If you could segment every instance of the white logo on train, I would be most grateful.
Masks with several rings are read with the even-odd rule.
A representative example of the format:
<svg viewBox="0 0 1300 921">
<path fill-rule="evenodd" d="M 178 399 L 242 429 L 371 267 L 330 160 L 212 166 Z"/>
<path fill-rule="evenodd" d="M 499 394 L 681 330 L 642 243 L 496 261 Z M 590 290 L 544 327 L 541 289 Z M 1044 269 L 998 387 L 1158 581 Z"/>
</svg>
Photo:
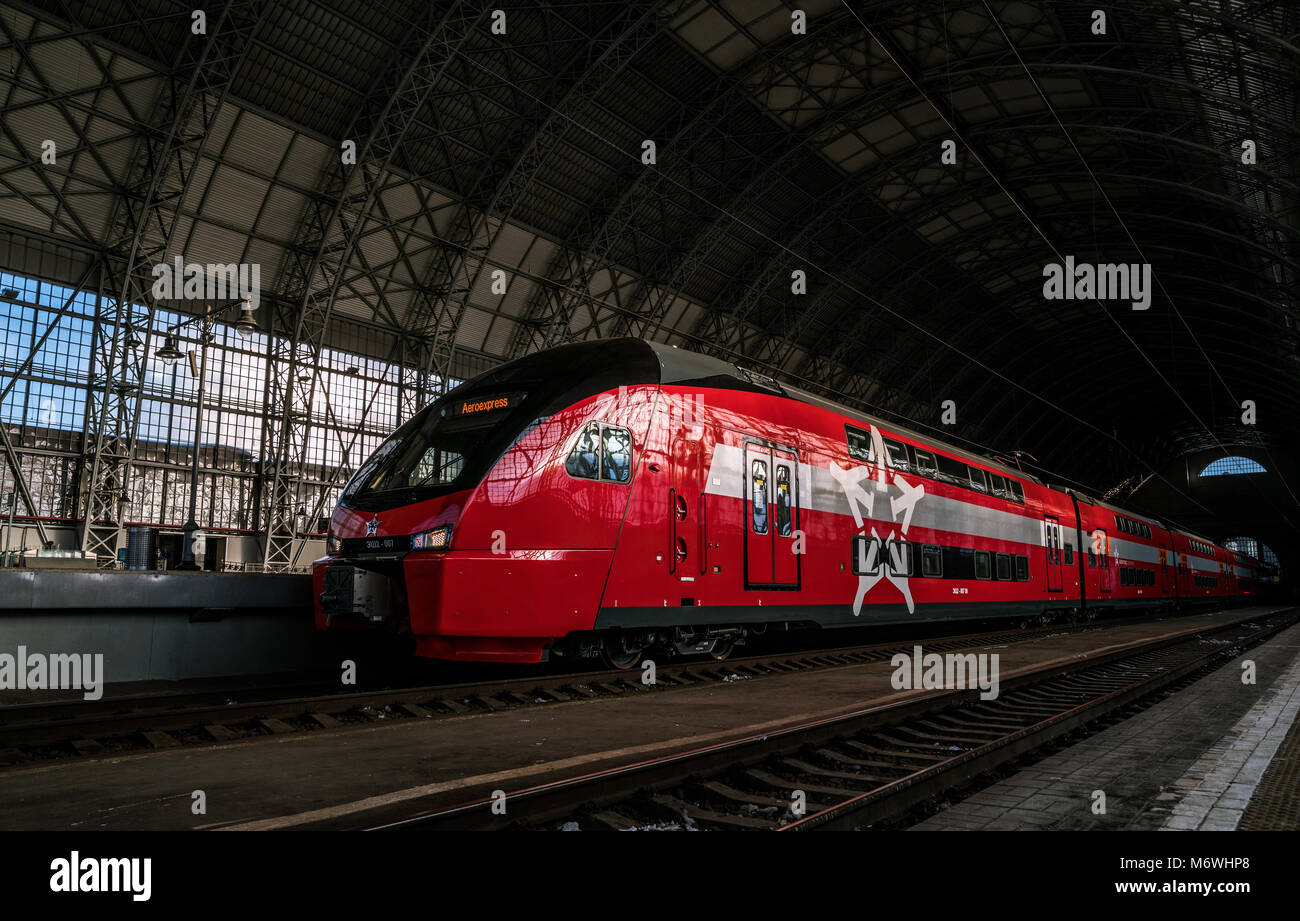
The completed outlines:
<svg viewBox="0 0 1300 921">
<path fill-rule="evenodd" d="M 893 586 L 904 597 L 909 613 L 915 612 L 908 582 L 909 570 L 905 540 L 916 505 L 925 495 L 924 485 L 911 483 L 895 469 L 878 430 L 873 424 L 870 428 L 871 442 L 867 463 L 845 470 L 832 461 L 828 470 L 844 491 L 858 531 L 854 541 L 858 556 L 856 568 L 861 571 L 853 606 L 853 614 L 859 617 L 864 597 L 883 580 Z M 891 524 L 883 538 L 867 519 L 876 519 L 875 509 L 877 497 L 887 498 Z"/>
</svg>

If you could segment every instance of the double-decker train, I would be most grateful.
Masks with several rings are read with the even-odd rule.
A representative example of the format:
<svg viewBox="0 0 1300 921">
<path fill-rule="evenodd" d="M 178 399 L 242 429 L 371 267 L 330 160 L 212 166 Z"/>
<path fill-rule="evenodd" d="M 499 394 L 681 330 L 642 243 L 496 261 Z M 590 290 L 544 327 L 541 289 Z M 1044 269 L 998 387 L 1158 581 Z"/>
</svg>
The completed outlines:
<svg viewBox="0 0 1300 921">
<path fill-rule="evenodd" d="M 419 412 L 378 448 L 347 484 L 331 520 L 326 556 L 314 564 L 317 627 L 324 630 L 380 628 L 413 635 L 418 655 L 455 660 L 538 663 L 552 653 L 603 657 L 616 666 L 633 667 L 650 647 L 724 657 L 748 636 L 775 626 L 836 626 L 988 618 L 1026 619 L 1229 599 L 1250 594 L 1272 574 L 1259 561 L 1075 491 L 1053 487 L 1017 469 L 871 417 L 721 360 L 635 338 L 571 344 L 510 362 L 468 381 Z"/>
</svg>

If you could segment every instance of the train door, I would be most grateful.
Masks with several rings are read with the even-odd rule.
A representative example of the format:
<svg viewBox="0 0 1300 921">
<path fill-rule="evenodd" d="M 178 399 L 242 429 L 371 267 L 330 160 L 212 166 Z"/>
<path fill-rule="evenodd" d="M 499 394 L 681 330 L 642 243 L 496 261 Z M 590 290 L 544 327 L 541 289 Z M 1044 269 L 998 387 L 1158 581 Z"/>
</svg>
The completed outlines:
<svg viewBox="0 0 1300 921">
<path fill-rule="evenodd" d="M 1093 532 L 1093 549 L 1097 558 L 1099 586 L 1099 592 L 1112 592 L 1112 569 L 1109 551 L 1110 547 L 1106 530 L 1098 529 Z"/>
<path fill-rule="evenodd" d="M 708 559 L 705 479 L 707 475 L 705 464 L 705 430 L 703 425 L 697 424 L 685 428 L 673 442 L 668 516 L 669 520 L 669 556 L 670 572 L 688 584 L 707 571 Z"/>
<path fill-rule="evenodd" d="M 1045 519 L 1045 537 L 1047 568 L 1047 587 L 1049 592 L 1059 592 L 1063 590 L 1062 557 L 1062 545 L 1061 530 L 1058 517 L 1047 515 Z"/>
<path fill-rule="evenodd" d="M 798 468 L 796 455 L 774 447 L 772 454 L 773 483 L 772 502 L 773 514 L 773 583 L 783 586 L 797 586 L 799 582 L 799 556 L 794 553 L 798 520 Z"/>
<path fill-rule="evenodd" d="M 798 525 L 797 456 L 793 451 L 747 442 L 744 449 L 745 541 L 745 579 L 747 588 L 796 587 L 799 580 L 799 559 L 793 552 Z"/>
<path fill-rule="evenodd" d="M 745 533 L 745 578 L 747 587 L 772 584 L 773 579 L 771 476 L 772 457 L 769 448 L 747 442 L 744 449 Z"/>
<path fill-rule="evenodd" d="M 1168 549 L 1161 545 L 1158 550 L 1158 559 L 1159 567 L 1161 592 L 1164 594 L 1169 594 L 1171 590 L 1168 566 Z"/>
</svg>

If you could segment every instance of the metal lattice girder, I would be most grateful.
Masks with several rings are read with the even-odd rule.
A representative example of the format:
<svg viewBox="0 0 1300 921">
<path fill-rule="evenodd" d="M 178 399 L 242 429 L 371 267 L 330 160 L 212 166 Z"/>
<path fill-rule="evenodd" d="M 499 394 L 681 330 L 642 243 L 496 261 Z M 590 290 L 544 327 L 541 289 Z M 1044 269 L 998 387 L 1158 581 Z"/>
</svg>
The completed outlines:
<svg viewBox="0 0 1300 921">
<path fill-rule="evenodd" d="M 273 338 L 272 366 L 268 372 L 266 424 L 278 426 L 265 456 L 273 457 L 265 516 L 264 567 L 273 571 L 289 569 L 298 553 L 299 484 L 307 461 L 313 397 L 320 388 L 320 358 L 341 275 L 348 264 L 379 189 L 393 168 L 393 157 L 439 79 L 491 10 L 477 4 L 456 1 L 441 15 L 410 31 L 395 57 L 397 63 L 365 96 L 346 139 L 355 142 L 355 164 L 345 163 L 342 154 L 330 165 L 322 192 L 312 200 L 302 234 L 281 286 L 289 304 L 297 303 L 296 313 L 282 315 L 281 329 L 293 329 L 293 335 Z"/>
<path fill-rule="evenodd" d="M 220 11 L 206 35 L 190 35 L 172 72 L 171 88 L 158 110 L 160 118 L 154 130 L 143 135 L 126 188 L 119 196 L 104 244 L 106 255 L 92 343 L 82 495 L 81 549 L 115 561 L 137 428 L 153 311 L 152 268 L 176 253 L 170 252 L 181 209 L 212 127 L 267 8 L 266 0 L 232 0 Z M 137 332 L 145 334 L 144 344 L 132 350 L 126 343 Z"/>
<path fill-rule="evenodd" d="M 953 79 L 960 82 L 963 71 L 960 66 L 957 70 L 945 74 L 945 79 Z M 929 203 L 935 206 L 931 210 L 938 211 L 942 211 L 947 206 L 946 203 L 935 203 L 932 199 Z M 913 216 L 909 215 L 915 222 L 919 223 L 923 218 Z M 1222 156 L 1221 151 L 1214 151 L 1217 155 Z M 1038 137 L 1038 134 L 1034 134 L 1033 137 Z M 1001 123 L 998 124 L 1000 129 Z M 1024 136 L 1022 131 L 1021 136 Z"/>
<path fill-rule="evenodd" d="M 114 174 L 87 136 L 84 118 L 77 118 L 67 101 L 51 82 L 44 66 L 37 62 L 27 39 L 20 35 L 7 16 L 0 16 L 0 32 L 21 59 L 21 70 L 11 66 L 11 74 L 30 73 L 41 90 L 39 96 L 19 102 L 15 98 L 22 81 L 14 78 L 2 106 L 5 118 L 0 118 L 0 133 L 20 155 L 20 160 L 0 173 L 0 183 L 10 194 L 20 198 L 33 209 L 48 218 L 51 230 L 62 230 L 80 242 L 97 246 L 101 244 L 65 192 L 72 170 L 42 162 L 42 153 L 31 151 L 26 140 L 18 135 L 13 127 L 22 109 L 37 105 L 53 105 L 58 111 L 64 123 L 76 136 L 79 143 L 73 148 L 63 147 L 58 154 L 66 162 L 74 162 L 77 155 L 84 152 L 95 159 L 97 167 L 106 177 Z M 33 175 L 55 202 L 53 210 L 27 189 L 23 183 L 11 181 L 6 174 L 12 172 Z M 125 137 L 133 136 L 129 128 Z"/>
<path fill-rule="evenodd" d="M 558 75 L 554 87 L 567 87 L 561 99 L 540 109 L 541 124 L 525 123 L 526 143 L 503 177 L 484 169 L 474 187 L 461 197 L 448 234 L 454 244 L 445 253 L 446 259 L 431 261 L 431 276 L 425 280 L 413 305 L 414 329 L 432 342 L 425 371 L 444 381 L 448 379 L 460 322 L 495 241 L 553 153 L 573 127 L 569 112 L 582 110 L 652 42 L 661 35 L 665 22 L 673 16 L 684 0 L 658 1 L 650 3 L 629 3 L 588 43 L 586 55 L 574 59 L 567 74 Z M 488 198 L 486 208 L 476 205 Z"/>
<path fill-rule="evenodd" d="M 667 284 L 652 284 L 654 273 L 649 273 L 625 309 L 623 330 L 633 331 L 639 321 L 641 336 L 658 327 L 668 307 L 705 263 L 712 248 L 727 236 L 734 221 L 733 212 L 781 174 L 795 154 L 825 143 L 824 132 L 838 130 L 837 123 L 878 109 L 879 101 L 869 94 L 838 108 L 830 105 L 805 133 L 791 133 L 780 150 L 763 151 L 754 157 L 757 168 L 744 172 L 752 178 L 728 204 L 720 208 L 717 218 L 696 241 L 687 255 L 672 261 Z M 758 256 L 739 277 L 749 281 L 732 287 L 740 296 L 725 304 L 711 305 L 691 337 L 722 353 L 746 350 L 740 340 L 746 328 L 744 321 L 781 271 L 799 263 L 799 250 L 819 225 L 797 218 L 791 223 L 800 229 L 791 240 L 783 240 L 771 257 Z M 796 42 L 773 56 L 786 74 L 799 68 L 789 59 L 794 50 L 819 53 L 816 42 Z M 845 190 L 832 190 L 828 198 L 842 204 L 848 199 Z M 651 289 L 649 308 L 642 312 L 641 303 Z M 821 205 L 815 202 L 804 212 L 816 215 Z M 850 177 L 845 183 L 860 181 L 862 177 Z M 770 69 L 771 61 L 762 62 Z"/>
<path fill-rule="evenodd" d="M 413 365 L 412 378 L 420 384 L 403 404 L 402 415 L 408 416 L 416 410 L 429 390 L 427 385 L 430 379 L 428 369 L 434 365 L 432 348 L 423 335 L 422 325 L 430 312 L 427 302 L 423 306 L 417 302 L 410 307 L 405 321 L 410 334 L 397 339 L 388 361 L 398 360 L 397 347 L 408 346 L 409 350 L 405 363 Z M 340 430 L 338 435 L 343 455 L 343 465 L 335 469 L 324 482 L 312 482 L 310 491 L 314 496 L 304 497 L 295 493 L 295 502 L 283 502 L 283 508 L 296 507 L 297 500 L 303 500 L 312 509 L 307 516 L 309 520 L 317 517 L 330 490 L 337 485 L 344 471 L 350 464 L 351 451 L 357 439 L 357 433 L 346 443 Z M 537 165 L 545 160 L 545 150 L 539 150 L 524 159 L 523 179 L 512 184 L 513 193 L 502 198 L 512 207 L 528 186 Z M 624 8 L 625 16 L 617 16 L 613 27 L 605 31 L 616 31 L 628 22 L 634 22 L 629 33 L 636 33 L 642 43 L 653 36 L 653 31 L 645 28 L 648 12 Z M 472 190 L 462 201 L 462 213 L 472 217 L 480 212 L 467 206 L 478 197 Z M 603 34 L 587 40 L 590 53 L 594 53 L 609 42 Z M 488 171 L 481 177 L 479 186 L 500 187 L 496 181 L 498 173 Z M 414 190 L 427 214 L 431 212 L 428 193 L 417 186 Z M 385 214 L 381 198 L 384 188 L 378 188 L 374 203 L 380 214 Z M 296 565 L 303 546 L 300 541 L 292 551 L 290 565 Z M 365 264 L 364 255 L 358 249 L 357 258 L 362 264 L 361 274 L 376 270 Z M 362 427 L 374 402 L 375 392 L 362 411 Z M 477 87 L 466 85 L 462 91 L 467 99 L 471 98 L 479 91 Z M 580 56 L 576 62 L 579 75 L 589 70 L 585 63 L 586 58 Z M 326 414 L 333 421 L 328 391 L 324 391 Z M 412 181 L 399 177 L 393 185 L 410 185 Z M 446 261 L 447 250 L 445 246 L 439 246 L 440 251 Z M 434 128 L 435 132 L 442 133 L 445 127 L 439 125 Z M 436 109 L 430 112 L 436 121 L 439 113 Z M 446 374 L 442 374 L 439 379 L 445 383 Z M 527 128 L 529 123 L 520 121 Z M 535 133 L 529 127 L 528 134 Z"/>
<path fill-rule="evenodd" d="M 652 169 L 638 163 L 620 176 L 616 187 L 597 198 L 615 201 L 609 211 L 590 210 L 578 226 L 569 230 L 546 275 L 553 283 L 539 287 L 530 301 L 508 354 L 518 356 L 532 349 L 552 346 L 572 336 L 571 323 L 576 311 L 585 303 L 592 313 L 591 323 L 584 330 L 598 329 L 602 321 L 590 292 L 591 281 L 601 272 L 615 273 L 614 252 L 641 220 L 658 213 L 659 200 L 673 189 L 694 187 L 689 174 L 692 152 L 716 137 L 718 122 L 725 122 L 732 113 L 753 113 L 752 86 L 789 72 L 783 60 L 784 49 L 801 43 L 793 36 L 757 53 L 738 74 L 722 73 L 694 90 L 670 121 L 654 129 L 654 137 L 669 139 L 659 145 L 668 161 Z M 654 262 L 640 268 L 642 293 L 656 276 L 673 265 L 672 252 L 660 253 Z M 652 313 L 644 323 L 636 314 L 635 306 L 614 311 L 625 318 L 618 332 L 634 332 L 633 321 L 639 323 L 642 333 L 659 320 Z M 755 152 L 746 168 L 727 178 L 744 186 L 756 167 L 772 164 L 767 151 Z M 818 24 L 818 31 L 808 37 L 804 47 L 832 35 L 844 17 L 840 14 Z M 689 173 L 674 182 L 667 171 L 684 167 Z M 668 301 L 656 301 L 655 310 L 667 310 Z M 699 206 L 691 200 L 691 211 Z"/>
</svg>

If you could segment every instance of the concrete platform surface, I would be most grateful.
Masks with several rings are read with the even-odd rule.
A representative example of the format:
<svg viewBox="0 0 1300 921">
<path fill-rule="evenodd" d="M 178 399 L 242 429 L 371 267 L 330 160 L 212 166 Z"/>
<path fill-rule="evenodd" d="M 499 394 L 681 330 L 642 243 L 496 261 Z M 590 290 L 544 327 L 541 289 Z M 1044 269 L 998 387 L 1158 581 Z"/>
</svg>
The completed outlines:
<svg viewBox="0 0 1300 921">
<path fill-rule="evenodd" d="M 1069 748 L 1045 758 L 914 827 L 918 830 L 1113 829 L 1166 830 L 1234 830 L 1300 708 L 1300 625 L 1295 625 L 1152 707 Z M 1243 663 L 1249 659 L 1256 667 L 1256 684 L 1243 684 Z M 1105 794 L 1104 813 L 1098 813 L 1096 791 Z"/>
<path fill-rule="evenodd" d="M 529 709 L 265 737 L 258 740 L 24 767 L 0 772 L 0 828 L 293 828 L 356 823 L 418 806 L 466 801 L 496 789 L 514 790 L 582 769 L 594 770 L 872 706 L 882 706 L 927 692 L 895 691 L 890 684 L 892 668 L 887 661 L 723 684 L 555 704 Z M 1049 663 L 1064 663 L 1137 644 L 1154 634 L 1190 633 L 1211 625 L 1250 619 L 1275 608 L 1254 608 L 1173 618 L 1082 633 L 1061 633 L 972 652 L 999 652 L 1002 682 Z M 206 815 L 191 814 L 192 793 L 201 789 L 206 796 Z"/>
</svg>

